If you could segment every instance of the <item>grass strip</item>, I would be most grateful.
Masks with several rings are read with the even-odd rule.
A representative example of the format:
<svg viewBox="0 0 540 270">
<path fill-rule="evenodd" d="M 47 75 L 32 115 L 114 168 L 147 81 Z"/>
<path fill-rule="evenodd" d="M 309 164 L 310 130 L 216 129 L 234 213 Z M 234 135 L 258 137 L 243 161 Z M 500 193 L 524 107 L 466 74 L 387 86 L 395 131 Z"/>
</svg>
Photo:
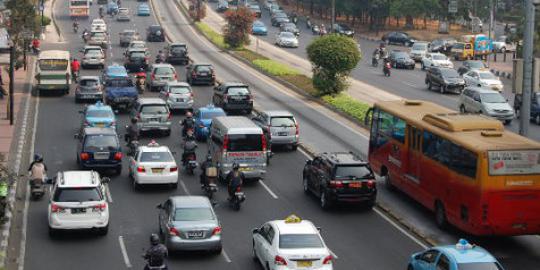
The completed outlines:
<svg viewBox="0 0 540 270">
<path fill-rule="evenodd" d="M 220 48 L 224 49 L 228 48 L 228 47 L 224 41 L 224 39 L 222 35 L 214 31 L 211 27 L 206 24 L 202 22 L 195 22 L 195 26 L 201 31 L 202 31 L 205 36 L 214 44 Z"/>
<path fill-rule="evenodd" d="M 258 67 L 274 76 L 293 75 L 298 75 L 301 73 L 296 70 L 286 65 L 273 60 L 257 59 L 251 62 Z"/>
<path fill-rule="evenodd" d="M 359 101 L 344 93 L 340 93 L 340 94 L 333 96 L 328 95 L 321 97 L 324 101 L 332 106 L 338 110 L 343 112 L 351 116 L 362 123 L 367 112 L 370 107 L 368 104 Z"/>
<path fill-rule="evenodd" d="M 250 50 L 244 49 L 240 49 L 242 50 L 235 50 L 234 53 L 251 62 L 252 62 L 255 60 L 268 60 L 269 58 L 257 53 Z"/>
</svg>

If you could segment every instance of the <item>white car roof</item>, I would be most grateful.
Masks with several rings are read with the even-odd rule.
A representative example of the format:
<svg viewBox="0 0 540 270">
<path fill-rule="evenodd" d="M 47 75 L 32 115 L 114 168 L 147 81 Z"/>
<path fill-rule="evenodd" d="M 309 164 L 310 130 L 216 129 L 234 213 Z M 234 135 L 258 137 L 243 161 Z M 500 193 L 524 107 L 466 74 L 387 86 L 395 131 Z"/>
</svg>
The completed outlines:
<svg viewBox="0 0 540 270">
<path fill-rule="evenodd" d="M 314 226 L 312 222 L 308 220 L 303 220 L 299 222 L 287 223 L 286 220 L 275 220 L 270 222 L 270 224 L 274 225 L 278 230 L 280 235 L 281 234 L 319 234 L 319 233 L 318 229 Z"/>
<path fill-rule="evenodd" d="M 144 152 L 170 152 L 170 149 L 167 147 L 169 146 L 161 145 L 157 144 L 157 142 L 155 146 L 150 145 L 153 143 L 148 143 L 150 144 L 146 145 L 139 146 L 139 151 Z"/>
<path fill-rule="evenodd" d="M 105 24 L 105 21 L 101 19 L 94 19 L 92 22 L 92 24 Z"/>
<path fill-rule="evenodd" d="M 100 185 L 101 181 L 98 173 L 94 171 L 66 171 L 62 172 L 59 172 L 57 180 L 58 182 L 58 186 L 62 188 L 69 187 L 96 187 Z"/>
</svg>

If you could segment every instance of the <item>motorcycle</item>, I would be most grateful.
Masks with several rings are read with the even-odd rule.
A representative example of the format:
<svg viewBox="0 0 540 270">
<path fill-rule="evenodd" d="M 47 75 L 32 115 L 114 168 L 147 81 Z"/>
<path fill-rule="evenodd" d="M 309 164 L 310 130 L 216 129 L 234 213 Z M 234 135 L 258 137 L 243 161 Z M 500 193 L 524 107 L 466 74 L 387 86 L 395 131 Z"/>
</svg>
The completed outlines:
<svg viewBox="0 0 540 270">
<path fill-rule="evenodd" d="M 45 180 L 47 180 L 46 176 L 42 179 L 37 178 L 35 179 L 31 179 L 29 180 L 30 186 L 30 193 L 33 200 L 37 200 L 44 196 L 45 191 L 45 187 L 44 185 L 47 181 Z"/>
<path fill-rule="evenodd" d="M 390 71 L 391 67 L 390 63 L 388 60 L 384 65 L 383 70 L 384 76 L 389 77 L 390 77 L 391 73 Z"/>
<path fill-rule="evenodd" d="M 195 152 L 191 152 L 185 157 L 184 164 L 184 169 L 187 173 L 188 175 L 192 175 L 194 174 L 194 170 L 198 167 L 198 163 L 196 160 L 196 156 Z"/>
<path fill-rule="evenodd" d="M 73 72 L 72 70 L 72 79 L 74 82 L 78 82 L 79 72 L 81 71 L 77 71 Z"/>
<path fill-rule="evenodd" d="M 139 144 L 139 141 L 137 140 L 131 140 L 131 136 L 129 134 L 125 134 L 124 137 L 124 139 L 126 143 L 127 149 L 128 147 L 127 155 L 132 156 L 133 156 L 138 148 Z M 129 128 L 129 126 L 125 126 L 125 129 L 128 130 Z"/>
<path fill-rule="evenodd" d="M 164 261 L 163 264 L 159 266 L 150 266 L 149 263 L 149 258 L 148 258 L 143 254 L 142 256 L 145 261 L 146 261 L 144 270 L 168 270 L 168 266 L 167 265 Z"/>
<path fill-rule="evenodd" d="M 206 170 L 205 174 L 206 180 L 206 184 L 201 186 L 206 196 L 211 200 L 213 198 L 214 192 L 215 194 L 218 190 L 216 183 L 217 177 L 217 168 L 215 167 L 207 167 Z"/>
<path fill-rule="evenodd" d="M 312 30 L 312 34 L 314 35 L 318 35 L 320 32 L 320 27 L 317 25 L 313 25 L 311 29 Z"/>
<path fill-rule="evenodd" d="M 319 29 L 319 35 L 320 35 L 322 36 L 327 34 L 327 32 L 326 28 L 321 26 L 320 28 L 319 26 L 320 31 Z"/>
<path fill-rule="evenodd" d="M 372 61 L 372 65 L 373 67 L 377 67 L 378 66 L 379 54 L 375 54 L 374 56 L 373 54 Z"/>
<path fill-rule="evenodd" d="M 73 27 L 74 34 L 75 33 L 77 33 L 79 28 L 78 24 L 74 24 Z"/>
<path fill-rule="evenodd" d="M 312 29 L 312 24 L 309 18 L 308 20 L 307 18 L 306 22 L 306 26 L 308 29 Z"/>
<path fill-rule="evenodd" d="M 242 187 L 237 187 L 232 198 L 229 199 L 230 206 L 234 209 L 234 210 L 239 211 L 241 207 L 241 204 L 244 200 L 245 202 L 245 195 L 241 188 Z"/>
</svg>

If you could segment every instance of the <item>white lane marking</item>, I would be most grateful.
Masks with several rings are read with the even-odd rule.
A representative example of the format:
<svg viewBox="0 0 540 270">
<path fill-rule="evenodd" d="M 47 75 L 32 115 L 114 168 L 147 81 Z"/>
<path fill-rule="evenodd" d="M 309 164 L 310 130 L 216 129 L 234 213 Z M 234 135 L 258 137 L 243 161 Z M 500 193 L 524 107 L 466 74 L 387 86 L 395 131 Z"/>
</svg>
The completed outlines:
<svg viewBox="0 0 540 270">
<path fill-rule="evenodd" d="M 303 149 L 299 147 L 299 148 L 296 149 L 298 150 L 307 157 L 310 158 L 312 158 L 312 156 L 306 152 L 305 153 L 305 149 L 304 151 Z"/>
<path fill-rule="evenodd" d="M 124 243 L 123 236 L 119 236 L 119 241 L 120 247 L 123 257 L 125 264 L 127 268 L 132 268 L 132 265 L 128 256 L 126 247 Z"/>
<path fill-rule="evenodd" d="M 402 83 L 411 87 L 415 88 L 418 86 L 415 84 L 407 82 L 404 82 Z"/>
<path fill-rule="evenodd" d="M 18 262 L 18 270 L 23 270 L 24 268 L 26 243 L 28 214 L 30 195 L 30 190 L 29 185 L 26 185 L 26 195 L 24 205 L 22 225 L 21 238 L 20 248 Z M 32 137 L 30 143 L 30 149 L 29 162 L 31 162 L 33 158 L 33 154 L 35 147 L 35 140 L 37 131 L 37 127 L 39 111 L 39 107 L 40 99 L 38 94 L 36 99 L 36 103 L 34 111 L 34 121 L 33 126 Z M 33 62 L 33 66 L 31 68 L 31 74 L 30 78 L 34 78 L 35 68 L 34 70 L 35 62 Z M 32 83 L 29 83 L 29 90 L 30 92 L 28 98 L 31 99 Z"/>
<path fill-rule="evenodd" d="M 109 185 L 107 185 L 106 188 L 106 195 L 109 203 L 113 203 L 113 201 L 110 191 Z"/>
<path fill-rule="evenodd" d="M 184 181 L 183 180 L 179 180 L 180 184 L 182 187 L 182 188 L 186 194 L 186 195 L 190 195 L 190 193 Z"/>
<path fill-rule="evenodd" d="M 333 251 L 329 249 L 329 251 L 333 258 L 337 260 L 338 259 L 340 258 L 333 252 Z"/>
<path fill-rule="evenodd" d="M 224 258 L 227 263 L 231 263 L 232 262 L 230 258 L 226 252 L 224 248 L 222 248 L 221 254 Z"/>
<path fill-rule="evenodd" d="M 265 183 L 261 180 L 258 181 L 265 189 L 274 199 L 278 199 L 278 197 Z"/>
<path fill-rule="evenodd" d="M 390 223 L 392 225 L 401 232 L 411 239 L 421 247 L 424 249 L 426 249 L 430 247 L 428 246 L 419 240 L 407 231 L 394 221 L 392 220 L 379 210 L 375 208 L 373 210 L 380 216 Z"/>
</svg>

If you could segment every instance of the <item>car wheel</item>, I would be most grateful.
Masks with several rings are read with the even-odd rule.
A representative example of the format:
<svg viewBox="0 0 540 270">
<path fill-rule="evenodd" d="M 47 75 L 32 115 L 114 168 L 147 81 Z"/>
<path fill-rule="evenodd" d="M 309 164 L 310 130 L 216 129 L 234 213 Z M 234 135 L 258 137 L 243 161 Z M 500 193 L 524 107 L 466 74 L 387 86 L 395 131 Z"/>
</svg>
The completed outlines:
<svg viewBox="0 0 540 270">
<path fill-rule="evenodd" d="M 292 151 L 296 151 L 298 147 L 298 145 L 294 144 L 296 145 L 292 145 L 291 148 Z"/>
<path fill-rule="evenodd" d="M 140 188 L 140 186 L 136 181 L 134 177 L 132 181 L 133 189 L 135 190 L 139 190 Z"/>
<path fill-rule="evenodd" d="M 440 201 L 437 201 L 435 207 L 435 219 L 436 223 L 439 228 L 444 229 L 447 227 L 447 219 L 444 207 Z"/>
<path fill-rule="evenodd" d="M 254 239 L 252 242 L 252 259 L 255 261 L 259 260 L 258 259 L 257 252 L 256 254 Z"/>
<path fill-rule="evenodd" d="M 503 47 L 500 49 L 501 53 L 504 53 L 502 54 L 506 53 L 506 49 L 507 48 Z"/>
<path fill-rule="evenodd" d="M 512 120 L 511 119 L 510 120 L 506 120 L 505 119 L 504 124 L 507 125 L 511 124 Z"/>
<path fill-rule="evenodd" d="M 171 188 L 173 189 L 177 189 L 178 187 L 178 182 L 171 184 Z"/>
<path fill-rule="evenodd" d="M 303 190 L 305 194 L 309 194 L 309 191 L 308 180 L 306 176 L 304 176 L 303 179 Z"/>
<path fill-rule="evenodd" d="M 394 190 L 395 188 L 393 184 L 392 183 L 391 176 L 390 178 L 390 174 L 388 171 L 387 173 L 384 177 L 385 187 L 389 190 Z"/>
<path fill-rule="evenodd" d="M 122 171 L 122 167 L 120 166 L 116 168 L 115 171 L 115 175 L 121 175 Z"/>
<path fill-rule="evenodd" d="M 321 208 L 325 209 L 325 210 L 329 209 L 331 205 L 326 191 L 322 191 L 320 198 L 320 204 Z"/>
<path fill-rule="evenodd" d="M 414 268 L 410 263 L 407 267 L 407 270 L 414 270 Z"/>
<path fill-rule="evenodd" d="M 444 85 L 440 85 L 439 90 L 441 94 L 444 94 L 446 91 L 446 86 Z"/>
<path fill-rule="evenodd" d="M 376 202 L 375 198 L 369 200 L 365 203 L 365 207 L 368 209 L 372 209 L 375 206 Z"/>
<path fill-rule="evenodd" d="M 75 103 L 77 104 L 81 103 L 81 100 L 77 98 L 75 98 Z"/>
<path fill-rule="evenodd" d="M 466 110 L 464 105 L 461 105 L 460 108 L 459 107 L 461 113 L 466 113 Z"/>
</svg>

